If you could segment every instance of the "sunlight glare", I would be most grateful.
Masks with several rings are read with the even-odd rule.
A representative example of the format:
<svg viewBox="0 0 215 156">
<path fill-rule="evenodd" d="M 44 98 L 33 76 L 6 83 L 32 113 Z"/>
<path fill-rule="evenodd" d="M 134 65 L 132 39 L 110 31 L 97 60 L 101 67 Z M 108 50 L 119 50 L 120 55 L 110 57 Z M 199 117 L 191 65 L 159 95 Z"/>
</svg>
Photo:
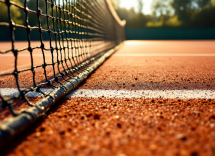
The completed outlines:
<svg viewBox="0 0 215 156">
<path fill-rule="evenodd" d="M 120 6 L 123 8 L 130 9 L 132 7 L 134 7 L 135 11 L 136 9 L 136 12 L 138 7 L 137 0 L 121 0 L 121 2 Z M 152 0 L 142 0 L 144 5 L 143 9 L 143 13 L 146 14 L 150 14 L 151 12 L 151 6 Z"/>
<path fill-rule="evenodd" d="M 135 45 L 140 44 L 140 41 L 126 41 L 125 44 L 128 45 Z"/>
</svg>

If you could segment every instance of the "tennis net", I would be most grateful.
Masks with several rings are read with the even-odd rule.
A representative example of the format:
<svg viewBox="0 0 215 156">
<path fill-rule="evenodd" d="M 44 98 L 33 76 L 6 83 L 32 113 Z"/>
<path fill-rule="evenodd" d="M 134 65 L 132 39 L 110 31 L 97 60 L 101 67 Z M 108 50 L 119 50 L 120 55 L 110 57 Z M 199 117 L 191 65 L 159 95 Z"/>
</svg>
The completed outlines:
<svg viewBox="0 0 215 156">
<path fill-rule="evenodd" d="M 16 122 L 21 120 L 23 116 L 26 112 L 31 112 L 32 120 L 42 112 L 48 110 L 55 101 L 69 92 L 73 88 L 79 84 L 83 78 L 101 64 L 114 51 L 109 51 L 113 49 L 125 39 L 124 32 L 125 21 L 121 21 L 112 6 L 110 0 L 19 0 L 0 0 L 0 10 L 6 11 L 4 16 L 0 15 L 0 29 L 5 30 L 4 34 L 6 38 L 10 39 L 9 44 L 1 42 L 0 53 L 0 59 L 8 63 L 12 62 L 13 66 L 9 69 L 0 68 L 0 79 L 1 88 L 14 88 L 18 91 L 11 95 L 5 95 L 2 91 L 0 94 L 0 108 L 9 109 L 15 117 Z M 14 120 L 0 125 L 0 137 L 1 141 L 6 138 L 5 127 L 19 132 L 21 126 L 13 127 Z M 17 100 L 23 101 L 32 108 L 24 111 L 16 111 L 14 108 Z M 28 95 L 33 92 L 37 92 L 44 96 L 38 101 L 32 100 Z M 42 88 L 51 88 L 53 92 L 44 92 Z M 17 40 L 25 40 L 25 42 L 17 42 Z M 25 66 L 26 59 L 30 62 Z M 7 132 L 9 137 L 13 132 Z M 4 124 L 4 131 L 1 127 Z M 5 136 L 2 139 L 2 133 Z M 12 79 L 15 82 L 12 84 Z"/>
</svg>

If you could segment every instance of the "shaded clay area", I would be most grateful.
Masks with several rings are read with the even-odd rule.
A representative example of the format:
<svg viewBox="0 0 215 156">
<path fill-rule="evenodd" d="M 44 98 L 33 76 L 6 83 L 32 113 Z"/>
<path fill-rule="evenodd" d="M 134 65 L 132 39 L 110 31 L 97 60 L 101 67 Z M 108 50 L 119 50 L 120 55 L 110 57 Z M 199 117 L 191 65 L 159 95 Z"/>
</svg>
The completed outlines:
<svg viewBox="0 0 215 156">
<path fill-rule="evenodd" d="M 210 156 L 215 155 L 215 100 L 182 100 L 174 99 L 170 100 L 142 99 L 112 99 L 100 98 L 96 99 L 86 98 L 79 98 L 77 99 L 68 99 L 63 101 L 53 110 L 50 113 L 38 127 L 20 143 L 13 150 L 9 150 L 8 156 L 22 156 L 26 155 L 31 156 L 35 155 L 40 156 L 58 156 L 62 155 L 67 156 L 80 156 L 84 155 L 99 156 L 140 156 L 144 155 L 189 156 L 201 156 L 205 155 Z"/>
<path fill-rule="evenodd" d="M 13 100 L 13 103 L 11 105 L 15 113 L 20 113 L 26 109 L 30 107 L 27 102 L 23 99 L 19 98 L 21 99 Z M 8 118 L 13 117 L 13 115 L 11 111 L 8 106 L 4 108 L 2 107 L 0 107 L 0 123 L 2 123 L 2 122 L 7 120 Z M 42 98 L 40 97 L 29 97 L 27 98 L 31 104 L 33 104 L 37 102 Z M 2 101 L 0 98 L 0 102 Z"/>
</svg>

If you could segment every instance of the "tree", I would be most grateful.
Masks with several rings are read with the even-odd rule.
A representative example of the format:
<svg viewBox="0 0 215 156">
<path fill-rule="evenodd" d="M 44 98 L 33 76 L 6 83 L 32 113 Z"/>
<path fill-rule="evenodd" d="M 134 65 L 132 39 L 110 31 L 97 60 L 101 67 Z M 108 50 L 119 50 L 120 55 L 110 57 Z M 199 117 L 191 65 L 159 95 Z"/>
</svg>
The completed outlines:
<svg viewBox="0 0 215 156">
<path fill-rule="evenodd" d="M 153 14 L 156 16 L 172 16 L 173 14 L 173 9 L 171 5 L 172 0 L 153 0 L 152 6 Z"/>
<path fill-rule="evenodd" d="M 23 21 L 19 18 L 21 17 L 21 13 L 20 9 L 16 7 L 13 5 L 11 5 L 10 8 L 10 12 L 13 22 L 15 22 L 17 24 L 23 24 Z M 0 4 L 0 22 L 9 22 L 8 9 L 6 5 L 7 4 L 1 3 Z M 21 5 L 20 1 L 18 0 L 14 0 L 12 1 L 19 5 Z"/>
<path fill-rule="evenodd" d="M 124 8 L 120 8 L 116 9 L 117 14 L 119 15 L 120 19 L 122 19 L 126 20 L 126 27 L 129 28 L 141 28 L 145 27 L 147 22 L 147 18 L 143 13 L 139 13 L 135 12 L 134 8 L 132 6 L 132 8 L 128 10 Z"/>
<path fill-rule="evenodd" d="M 213 27 L 214 29 L 215 25 L 215 7 L 206 7 L 204 8 L 200 11 L 196 13 L 193 17 L 192 26 L 199 27 Z"/>
<path fill-rule="evenodd" d="M 143 4 L 142 0 L 137 0 L 138 6 L 138 12 L 141 13 L 142 13 L 143 9 Z"/>
<path fill-rule="evenodd" d="M 196 12 L 197 11 L 202 10 L 204 6 L 210 3 L 212 1 L 210 0 L 174 0 L 172 3 L 172 5 L 175 11 L 175 14 L 178 15 L 180 21 L 182 21 L 183 25 L 186 26 L 191 26 L 192 24 L 192 20 L 193 16 Z"/>
</svg>

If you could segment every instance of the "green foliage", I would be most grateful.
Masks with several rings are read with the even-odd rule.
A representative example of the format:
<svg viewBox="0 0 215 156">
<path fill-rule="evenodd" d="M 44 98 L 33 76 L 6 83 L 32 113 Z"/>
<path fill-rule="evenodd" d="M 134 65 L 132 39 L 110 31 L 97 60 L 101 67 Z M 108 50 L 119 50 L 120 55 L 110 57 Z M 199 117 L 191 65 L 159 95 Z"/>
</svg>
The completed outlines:
<svg viewBox="0 0 215 156">
<path fill-rule="evenodd" d="M 172 1 L 173 0 L 164 0 L 166 1 L 162 0 L 153 0 L 152 7 L 153 15 L 156 16 L 168 16 L 166 15 L 170 16 L 172 15 L 174 10 L 173 9 L 171 5 Z"/>
<path fill-rule="evenodd" d="M 25 24 L 26 13 L 21 9 L 12 5 L 11 4 L 10 10 L 12 11 L 10 11 L 12 19 L 16 24 L 20 24 L 25 25 L 26 23 Z M 9 22 L 8 14 L 8 10 L 6 4 L 0 2 L 0 22 Z M 52 15 L 52 12 L 51 5 L 47 3 L 47 7 L 48 9 L 46 13 L 46 4 L 45 0 L 39 0 L 39 7 L 38 9 L 40 9 L 42 14 L 46 14 Z M 27 21 L 28 19 L 28 24 L 32 27 L 36 26 L 40 26 L 39 25 L 37 14 L 29 12 L 28 11 L 28 16 Z M 27 6 L 30 10 L 35 11 L 37 11 L 37 4 L 37 0 L 27 0 Z M 40 25 L 45 29 L 47 29 L 47 18 L 42 16 L 40 16 Z M 24 7 L 25 0 L 10 0 L 23 7 Z M 59 9 L 56 13 L 56 8 L 53 9 L 53 14 L 55 17 L 58 12 L 58 16 L 59 14 Z M 50 28 L 53 28 L 53 24 L 51 19 L 49 19 L 49 22 Z M 63 14 L 61 14 L 61 18 L 63 18 Z M 55 0 L 52 1 L 55 2 Z"/>
<path fill-rule="evenodd" d="M 208 7 L 206 8 L 205 8 L 201 11 L 197 12 L 199 13 L 194 14 L 192 22 L 192 26 L 195 27 L 193 26 L 198 27 L 215 27 L 215 7 Z"/>
<path fill-rule="evenodd" d="M 119 8 L 120 0 L 111 0 L 116 11 L 121 19 L 125 19 L 127 22 L 126 27 L 131 28 L 156 27 L 188 27 L 192 28 L 197 27 L 215 27 L 215 0 L 153 0 L 152 8 L 153 12 L 151 15 L 144 15 L 142 12 L 143 4 L 141 0 L 135 0 L 139 4 L 138 13 L 132 8 L 128 10 L 124 8 Z M 25 24 L 25 18 L 26 14 L 23 10 L 11 5 L 10 9 L 10 13 L 13 21 L 17 24 Z M 4 3 L 0 2 L 0 22 L 9 22 L 8 11 L 7 7 Z M 39 0 L 39 8 L 42 12 L 42 14 L 47 14 L 52 15 L 52 9 L 49 3 L 47 7 L 48 9 L 46 13 L 46 4 L 45 0 Z M 28 17 L 28 21 L 30 26 L 39 26 L 37 14 L 29 12 Z M 37 11 L 37 0 L 27 0 L 27 6 L 30 10 Z M 43 28 L 47 30 L 47 18 L 40 16 L 40 23 Z M 21 6 L 24 6 L 24 0 L 10 0 Z M 53 12 L 53 16 L 59 16 L 61 12 L 54 7 Z M 53 28 L 53 24 L 51 19 L 49 19 L 50 28 Z M 61 18 L 64 18 L 62 11 L 61 13 Z M 55 23 L 55 28 L 60 26 Z M 69 27 L 68 25 L 65 27 Z"/>
<path fill-rule="evenodd" d="M 129 10 L 124 9 L 117 7 L 116 11 L 121 19 L 125 19 L 127 22 L 127 27 L 130 28 L 154 27 L 187 27 L 191 28 L 206 27 L 215 27 L 215 0 L 153 0 L 152 8 L 152 12 L 154 12 L 150 15 L 144 15 L 143 13 L 139 12 L 135 12 L 133 8 Z M 142 0 L 138 0 L 139 4 Z M 142 6 L 140 6 L 139 9 L 140 12 L 140 10 Z"/>
<path fill-rule="evenodd" d="M 149 27 L 161 27 L 165 24 L 164 23 L 162 19 L 159 21 L 151 21 L 147 22 L 146 26 Z"/>
<path fill-rule="evenodd" d="M 178 0 L 174 0 L 172 4 L 173 7 L 175 11 L 175 14 L 178 15 L 179 19 L 181 22 L 183 27 L 215 27 L 215 16 L 214 18 L 215 12 L 214 13 L 215 8 L 213 4 L 214 4 L 214 0 L 183 0 L 185 1 Z"/>
<path fill-rule="evenodd" d="M 168 18 L 170 17 L 165 16 L 161 16 L 159 20 L 150 21 L 147 23 L 147 27 L 177 27 L 181 26 L 181 22 L 178 20 L 178 16 L 176 14 L 175 16 Z"/>
<path fill-rule="evenodd" d="M 167 25 L 165 26 L 173 27 L 177 27 L 181 26 L 181 21 L 179 21 L 178 16 L 179 15 L 175 15 L 175 16 L 168 18 L 168 19 L 165 24 Z"/>
<path fill-rule="evenodd" d="M 212 6 L 215 7 L 215 0 L 212 0 L 211 3 Z"/>
<path fill-rule="evenodd" d="M 19 18 L 21 17 L 21 13 L 20 9 L 19 9 L 13 5 L 11 5 L 10 8 L 10 12 L 13 22 L 15 22 L 17 24 L 23 24 L 23 21 Z M 8 8 L 6 4 L 5 6 L 5 4 L 0 2 L 0 22 L 9 22 L 8 12 Z M 14 0 L 12 1 L 20 5 L 22 4 L 18 1 L 20 0 Z"/>
<path fill-rule="evenodd" d="M 52 11 L 51 13 L 51 8 L 50 4 L 47 4 L 47 7 L 48 9 L 46 13 L 46 3 L 44 0 L 39 0 L 39 8 L 42 12 L 42 14 L 46 14 L 47 12 L 47 14 L 51 15 Z M 38 19 L 37 15 L 33 13 L 29 13 L 28 19 L 29 23 L 29 25 L 33 26 L 37 26 L 39 25 L 38 20 Z M 27 5 L 29 9 L 36 11 L 37 9 L 37 1 L 35 0 L 28 0 Z M 47 21 L 46 17 L 44 17 L 40 16 L 40 22 L 42 23 L 40 23 L 43 28 L 47 29 Z M 56 13 L 55 11 L 54 13 Z"/>
<path fill-rule="evenodd" d="M 195 15 L 195 14 L 204 10 L 204 6 L 209 5 L 211 0 L 174 0 L 172 3 L 172 5 L 175 11 L 175 14 L 178 15 L 179 19 L 182 23 L 182 27 L 183 26 L 189 27 L 193 25 L 193 23 L 197 23 L 194 20 L 196 19 L 192 17 L 196 16 Z"/>
<path fill-rule="evenodd" d="M 147 20 L 147 16 L 143 15 L 145 14 L 135 12 L 134 9 L 135 8 L 130 8 L 132 9 L 128 10 L 124 8 L 119 8 L 117 9 L 116 10 L 116 11 L 120 18 L 126 20 L 126 27 L 131 28 L 138 28 L 145 27 L 148 19 Z"/>
</svg>

